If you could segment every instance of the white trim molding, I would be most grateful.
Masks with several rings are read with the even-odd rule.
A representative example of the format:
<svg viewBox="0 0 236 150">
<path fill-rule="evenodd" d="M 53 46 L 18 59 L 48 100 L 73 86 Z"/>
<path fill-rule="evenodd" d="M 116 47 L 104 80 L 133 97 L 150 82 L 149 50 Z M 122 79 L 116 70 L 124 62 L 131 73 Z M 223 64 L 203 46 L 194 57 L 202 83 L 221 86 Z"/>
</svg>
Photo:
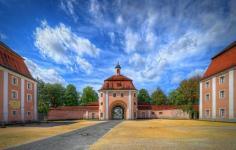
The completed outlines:
<svg viewBox="0 0 236 150">
<path fill-rule="evenodd" d="M 24 123 L 24 116 L 25 118 L 24 113 L 25 115 L 24 110 L 24 105 L 25 93 L 24 88 L 25 90 L 24 85 L 25 80 L 23 79 L 21 79 L 21 119 Z"/>
<path fill-rule="evenodd" d="M 202 96 L 202 89 L 203 85 L 202 87 L 202 82 L 200 82 L 200 93 L 199 106 L 199 118 L 202 119 L 202 113 L 203 115 L 202 108 L 202 99 L 203 101 Z"/>
<path fill-rule="evenodd" d="M 234 119 L 234 70 L 230 70 L 229 73 L 229 119 Z"/>
<path fill-rule="evenodd" d="M 128 109 L 129 109 L 128 113 L 129 111 L 128 118 L 128 119 L 132 119 L 132 118 L 131 114 L 132 116 L 131 108 L 131 91 L 129 90 L 128 104 Z"/>
<path fill-rule="evenodd" d="M 38 111 L 37 106 L 38 104 L 37 93 L 38 95 L 37 90 L 37 84 L 35 81 L 34 86 L 34 116 L 35 120 L 38 120 Z"/>
<path fill-rule="evenodd" d="M 106 117 L 105 117 L 108 121 L 109 117 L 109 93 L 110 92 L 106 91 L 106 103 L 105 101 L 106 105 L 105 103 L 106 108 L 105 113 Z"/>
<path fill-rule="evenodd" d="M 5 69 L 3 72 L 4 76 L 3 74 L 3 116 L 4 122 L 8 122 L 8 73 Z"/>
<path fill-rule="evenodd" d="M 216 119 L 216 77 L 213 77 L 212 82 L 212 118 L 215 119 Z"/>
</svg>

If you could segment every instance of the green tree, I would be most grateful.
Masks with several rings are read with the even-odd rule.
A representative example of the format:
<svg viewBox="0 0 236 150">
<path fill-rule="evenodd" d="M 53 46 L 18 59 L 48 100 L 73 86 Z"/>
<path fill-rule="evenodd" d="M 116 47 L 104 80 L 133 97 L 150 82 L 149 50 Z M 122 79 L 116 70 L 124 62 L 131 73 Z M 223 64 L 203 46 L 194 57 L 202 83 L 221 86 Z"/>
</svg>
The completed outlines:
<svg viewBox="0 0 236 150">
<path fill-rule="evenodd" d="M 146 89 L 143 89 L 139 90 L 139 91 L 137 99 L 138 97 L 138 101 L 143 102 L 150 102 L 150 99 L 151 101 L 148 91 Z"/>
<path fill-rule="evenodd" d="M 64 100 L 64 104 L 67 106 L 74 106 L 78 105 L 78 94 L 76 90 L 76 87 L 74 85 L 70 84 L 68 85 L 67 86 L 65 91 Z"/>
<path fill-rule="evenodd" d="M 83 91 L 81 98 L 81 105 L 84 105 L 88 103 L 93 102 L 98 100 L 98 95 L 94 89 L 92 87 L 88 86 L 84 88 Z"/>
<path fill-rule="evenodd" d="M 152 94 L 151 96 L 152 102 L 152 104 L 157 105 L 161 105 L 166 104 L 167 98 L 165 94 L 162 90 L 162 89 L 158 87 Z"/>
<path fill-rule="evenodd" d="M 55 84 L 51 84 L 47 83 L 45 86 L 45 91 L 46 89 L 45 95 L 46 93 L 45 97 L 48 101 L 49 100 L 51 108 L 52 107 L 57 107 L 63 105 L 63 101 L 64 97 L 65 89 L 62 85 L 57 83 Z"/>
<path fill-rule="evenodd" d="M 47 95 L 45 88 L 45 84 L 42 80 L 38 79 L 37 82 L 38 82 L 37 86 L 38 84 L 38 112 L 45 115 L 48 113 L 49 107 L 50 102 L 48 98 L 47 100 L 46 93 Z"/>
<path fill-rule="evenodd" d="M 183 96 L 178 89 L 176 89 L 174 90 L 169 93 L 168 100 L 169 103 L 167 104 L 174 105 L 181 105 L 186 103 L 183 97 Z"/>
</svg>

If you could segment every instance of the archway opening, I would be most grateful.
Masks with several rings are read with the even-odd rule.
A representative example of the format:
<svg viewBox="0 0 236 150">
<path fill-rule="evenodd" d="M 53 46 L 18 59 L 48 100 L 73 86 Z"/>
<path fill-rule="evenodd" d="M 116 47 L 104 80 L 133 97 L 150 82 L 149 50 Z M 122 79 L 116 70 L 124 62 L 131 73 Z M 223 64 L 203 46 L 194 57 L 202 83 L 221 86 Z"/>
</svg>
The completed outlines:
<svg viewBox="0 0 236 150">
<path fill-rule="evenodd" d="M 112 119 L 115 120 L 120 120 L 124 119 L 124 108 L 121 106 L 116 106 L 112 108 Z"/>
</svg>

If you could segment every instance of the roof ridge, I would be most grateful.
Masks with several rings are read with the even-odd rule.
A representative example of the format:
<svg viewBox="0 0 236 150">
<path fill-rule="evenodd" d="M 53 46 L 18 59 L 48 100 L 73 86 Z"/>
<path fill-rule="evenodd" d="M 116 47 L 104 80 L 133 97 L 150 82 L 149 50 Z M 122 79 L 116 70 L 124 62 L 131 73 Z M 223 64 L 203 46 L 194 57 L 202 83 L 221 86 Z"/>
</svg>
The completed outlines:
<svg viewBox="0 0 236 150">
<path fill-rule="evenodd" d="M 11 48 L 6 44 L 2 41 L 0 41 L 0 45 L 6 48 L 6 49 L 19 57 L 24 60 L 25 59 L 21 56 Z"/>
<path fill-rule="evenodd" d="M 211 59 L 215 59 L 217 57 L 221 55 L 232 48 L 232 47 L 236 46 L 236 41 L 234 41 L 232 42 L 221 51 L 212 57 Z"/>
</svg>

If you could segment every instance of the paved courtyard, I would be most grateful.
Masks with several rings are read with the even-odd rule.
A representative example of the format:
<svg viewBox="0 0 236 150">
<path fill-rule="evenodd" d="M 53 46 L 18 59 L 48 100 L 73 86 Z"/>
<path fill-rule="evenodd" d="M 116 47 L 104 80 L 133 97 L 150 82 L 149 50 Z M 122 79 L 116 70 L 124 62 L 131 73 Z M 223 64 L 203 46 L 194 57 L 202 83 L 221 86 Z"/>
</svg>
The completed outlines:
<svg viewBox="0 0 236 150">
<path fill-rule="evenodd" d="M 118 125 L 109 132 L 102 138 L 98 140 L 95 144 L 90 147 L 90 149 L 95 150 L 109 150 L 113 149 L 128 150 L 133 150 L 151 149 L 160 150 L 214 150 L 218 149 L 229 150 L 236 150 L 236 123 L 209 122 L 207 121 L 180 120 L 141 120 L 139 121 L 124 121 Z"/>
<path fill-rule="evenodd" d="M 64 129 L 66 133 L 58 135 L 30 143 L 10 148 L 16 150 L 32 150 L 30 149 L 39 150 L 50 149 L 65 150 L 70 149 L 75 150 L 80 149 L 103 150 L 109 150 L 113 149 L 124 150 L 139 150 L 148 149 L 163 150 L 161 149 L 170 150 L 213 150 L 217 149 L 232 150 L 236 150 L 236 123 L 213 122 L 192 120 L 149 120 L 121 121 L 94 122 L 84 121 L 76 123 L 70 122 L 68 124 L 60 125 L 57 123 L 49 124 L 60 130 Z M 12 127 L 12 128 L 7 128 L 9 134 L 5 133 L 5 134 L 0 133 L 1 137 L 6 143 L 13 140 L 9 137 L 13 137 L 10 133 L 14 133 L 14 136 L 19 139 L 23 139 L 27 137 L 24 137 L 19 130 L 17 134 L 13 132 L 18 128 Z M 38 127 L 32 126 L 28 132 L 27 136 L 34 136 L 35 131 L 29 131 L 33 128 L 39 129 Z M 42 128 L 40 124 L 41 132 L 45 132 Z M 49 126 L 45 126 L 46 130 Z M 82 124 L 85 124 L 82 129 Z M 71 130 L 72 127 L 75 130 Z M 5 129 L 1 129 L 3 132 Z M 24 129 L 19 127 L 18 127 L 20 129 Z M 13 129 L 13 131 L 9 130 Z"/>
</svg>

